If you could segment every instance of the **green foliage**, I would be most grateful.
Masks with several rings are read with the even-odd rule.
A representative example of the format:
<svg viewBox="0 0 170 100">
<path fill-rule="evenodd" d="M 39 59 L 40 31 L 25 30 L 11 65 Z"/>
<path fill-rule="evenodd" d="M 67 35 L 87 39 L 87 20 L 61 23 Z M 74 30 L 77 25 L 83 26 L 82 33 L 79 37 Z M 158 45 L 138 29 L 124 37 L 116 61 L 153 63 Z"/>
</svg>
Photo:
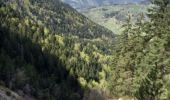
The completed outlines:
<svg viewBox="0 0 170 100">
<path fill-rule="evenodd" d="M 156 0 L 153 7 L 149 9 L 148 17 L 150 18 L 150 21 L 146 22 L 145 23 L 144 18 L 142 13 L 141 16 L 137 21 L 138 22 L 134 23 L 131 21 L 131 16 L 129 15 L 127 22 L 125 25 L 123 25 L 125 29 L 123 33 L 118 37 L 117 38 L 117 45 L 115 48 L 115 58 L 113 76 L 110 80 L 112 80 L 110 82 L 114 82 L 111 87 L 110 87 L 113 92 L 114 95 L 122 96 L 127 95 L 134 96 L 139 100 L 168 100 L 169 94 L 169 92 L 168 87 L 169 89 L 168 81 L 169 80 L 165 79 L 165 76 L 169 75 L 170 70 L 169 61 L 170 61 L 169 54 L 169 34 L 170 30 L 169 23 L 170 13 L 169 2 L 168 4 L 166 0 L 161 0 L 161 3 Z"/>
<path fill-rule="evenodd" d="M 0 11 L 0 41 L 0 80 L 9 88 L 15 91 L 20 90 L 26 94 L 41 100 L 79 100 L 83 99 L 84 92 L 85 92 L 85 96 L 84 98 L 90 98 L 93 93 L 98 96 L 95 97 L 100 97 L 99 93 L 103 95 L 126 96 L 134 96 L 140 100 L 167 100 L 170 96 L 169 68 L 170 62 L 170 47 L 169 49 L 170 41 L 170 24 L 169 26 L 170 7 L 166 0 L 162 2 L 153 2 L 158 5 L 153 7 L 153 8 L 149 10 L 148 16 L 151 20 L 146 21 L 143 13 L 139 17 L 134 24 L 134 22 L 131 15 L 129 14 L 125 24 L 123 26 L 124 30 L 123 33 L 114 38 L 112 33 L 104 28 L 95 24 L 68 6 L 58 1 L 48 0 L 27 0 L 23 2 L 15 1 L 1 2 Z M 92 91 L 90 89 L 99 90 L 101 91 Z M 91 93 L 87 93 L 89 91 L 93 92 Z"/>
<path fill-rule="evenodd" d="M 1 25 L 0 28 L 0 40 L 1 38 L 0 47 L 0 80 L 4 82 L 7 87 L 15 91 L 21 90 L 25 94 L 32 96 L 38 99 L 45 100 L 81 100 L 83 97 L 83 92 L 89 88 L 99 87 L 101 82 L 103 88 L 104 87 L 108 86 L 102 82 L 106 80 L 106 75 L 99 77 L 104 65 L 110 66 L 107 61 L 107 56 L 111 51 L 107 50 L 108 46 L 111 49 L 112 44 L 105 46 L 102 45 L 111 42 L 110 38 L 114 35 L 109 31 L 102 27 L 90 21 L 86 18 L 68 6 L 58 1 L 48 0 L 27 0 L 23 2 L 17 1 L 13 2 L 11 1 L 7 2 L 4 0 L 3 5 L 4 6 L 0 6 L 0 13 L 1 11 L 0 20 Z M 103 74 L 107 73 L 103 70 Z"/>
</svg>

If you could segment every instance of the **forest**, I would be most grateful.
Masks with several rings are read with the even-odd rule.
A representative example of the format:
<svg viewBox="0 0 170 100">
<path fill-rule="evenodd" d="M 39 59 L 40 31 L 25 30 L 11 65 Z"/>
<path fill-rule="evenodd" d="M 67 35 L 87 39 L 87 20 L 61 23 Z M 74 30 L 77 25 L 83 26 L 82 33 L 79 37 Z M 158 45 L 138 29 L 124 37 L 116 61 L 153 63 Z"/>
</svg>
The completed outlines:
<svg viewBox="0 0 170 100">
<path fill-rule="evenodd" d="M 126 22 L 122 26 L 124 29 L 121 34 L 115 34 L 111 31 L 93 22 L 68 5 L 58 0 L 0 0 L 0 82 L 0 86 L 15 92 L 21 97 L 19 100 L 110 100 L 114 100 L 114 98 L 127 97 L 122 100 L 129 100 L 128 97 L 132 97 L 135 100 L 170 100 L 170 0 L 152 0 L 153 6 L 148 9 L 148 13 L 145 15 L 150 19 L 145 21 L 145 16 L 142 12 L 135 22 L 133 20 L 133 16 L 127 14 Z M 14 97 L 13 98 L 9 90 L 6 95 L 11 96 L 13 100 L 18 100 L 18 99 Z M 0 99 L 1 98 L 2 91 L 0 87 Z"/>
</svg>

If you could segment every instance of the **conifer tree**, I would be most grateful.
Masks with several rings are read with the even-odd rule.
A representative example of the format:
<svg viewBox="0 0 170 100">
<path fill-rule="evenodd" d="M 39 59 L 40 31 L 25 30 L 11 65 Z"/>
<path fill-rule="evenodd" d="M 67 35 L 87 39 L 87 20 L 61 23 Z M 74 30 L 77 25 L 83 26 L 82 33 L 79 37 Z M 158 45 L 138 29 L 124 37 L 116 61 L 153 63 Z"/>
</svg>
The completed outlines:
<svg viewBox="0 0 170 100">
<path fill-rule="evenodd" d="M 148 46 L 146 50 L 147 50 L 146 56 L 143 59 L 146 61 L 144 62 L 147 67 L 149 67 L 147 75 L 143 78 L 141 82 L 138 90 L 136 93 L 136 97 L 140 100 L 146 100 L 144 99 L 153 100 L 161 100 L 163 97 L 164 99 L 163 100 L 167 99 L 169 99 L 164 96 L 162 97 L 163 94 L 168 91 L 165 88 L 165 83 L 163 83 L 163 78 L 167 75 L 169 74 L 170 62 L 169 53 L 170 51 L 166 48 L 169 48 L 169 31 L 170 33 L 169 20 L 170 17 L 169 12 L 170 10 L 169 5 L 169 1 L 167 0 L 154 0 L 152 3 L 156 5 L 151 9 L 149 9 L 149 13 L 148 15 L 151 20 L 151 21 L 147 23 L 147 27 L 145 27 L 147 31 L 146 31 L 148 36 L 149 41 L 146 41 L 147 45 Z"/>
</svg>

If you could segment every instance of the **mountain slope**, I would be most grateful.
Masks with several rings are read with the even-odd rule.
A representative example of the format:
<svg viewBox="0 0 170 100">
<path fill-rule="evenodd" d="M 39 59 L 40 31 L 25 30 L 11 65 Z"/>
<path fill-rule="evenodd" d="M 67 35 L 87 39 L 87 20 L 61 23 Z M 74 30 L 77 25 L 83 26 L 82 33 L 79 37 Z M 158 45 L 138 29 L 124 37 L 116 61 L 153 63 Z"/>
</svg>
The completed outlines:
<svg viewBox="0 0 170 100">
<path fill-rule="evenodd" d="M 0 41 L 0 84 L 22 95 L 34 96 L 38 100 L 80 100 L 84 97 L 84 93 L 91 88 L 95 87 L 99 87 L 106 88 L 107 84 L 106 83 L 108 76 L 106 72 L 109 71 L 109 63 L 112 46 L 113 33 L 89 20 L 85 17 L 77 12 L 69 6 L 55 0 L 6 0 L 0 1 Z M 70 23 L 70 18 L 72 20 Z"/>
<path fill-rule="evenodd" d="M 146 21 L 142 15 L 136 23 L 131 20 L 131 16 L 128 17 L 127 23 L 124 24 L 125 29 L 122 34 L 117 37 L 115 41 L 113 41 L 114 38 L 110 37 L 109 33 L 98 34 L 98 30 L 91 29 L 93 25 L 102 28 L 99 30 L 106 30 L 95 24 L 89 25 L 88 23 L 86 29 L 82 31 L 83 33 L 88 31 L 89 33 L 85 34 L 79 33 L 73 33 L 68 30 L 72 30 L 71 24 L 67 23 L 66 18 L 73 10 L 66 5 L 57 1 L 46 0 L 0 0 L 0 78 L 0 86 L 10 88 L 6 93 L 0 88 L 0 94 L 7 98 L 6 95 L 10 95 L 9 91 L 15 91 L 18 95 L 32 97 L 38 100 L 92 100 L 119 99 L 159 100 L 168 100 L 170 96 L 170 84 L 169 80 L 170 74 L 170 18 L 170 7 L 167 0 L 160 2 L 155 2 L 159 6 L 151 8 L 148 16 L 152 22 Z M 63 26 L 60 22 L 60 24 L 52 24 L 48 19 L 52 19 L 52 23 L 57 16 L 59 20 L 66 21 Z M 78 23 L 82 19 L 74 13 L 70 18 L 74 17 L 79 18 Z M 106 16 L 109 17 L 115 14 L 113 13 Z M 116 41 L 116 46 L 112 43 Z M 54 30 L 56 26 L 58 30 Z M 73 30 L 77 30 L 74 26 Z"/>
<path fill-rule="evenodd" d="M 80 86 L 73 76 L 70 76 L 64 66 L 59 59 L 59 58 L 48 53 L 48 51 L 42 51 L 41 46 L 38 44 L 34 43 L 29 39 L 20 35 L 18 34 L 20 33 L 14 33 L 7 30 L 3 27 L 1 27 L 0 29 L 1 35 L 0 58 L 0 67 L 1 71 L 0 75 L 1 83 L 2 84 L 17 92 L 22 96 L 23 95 L 33 96 L 38 99 L 41 99 L 46 100 L 51 98 L 51 100 L 59 99 L 67 99 L 71 98 L 72 95 L 77 92 L 80 96 L 74 96 L 74 98 L 80 99 L 81 97 L 81 90 Z"/>
<path fill-rule="evenodd" d="M 81 37 L 81 38 L 85 38 L 100 37 L 103 35 L 105 35 L 109 37 L 114 35 L 111 32 L 94 23 L 73 9 L 68 5 L 64 4 L 63 3 L 56 0 L 48 0 L 50 1 L 45 0 L 33 1 L 29 4 L 28 0 L 24 1 L 22 0 L 12 1 L 14 2 L 18 2 L 18 3 L 20 7 L 15 9 L 18 10 L 20 12 L 21 16 L 26 16 L 34 21 L 38 21 L 38 24 L 44 26 L 49 26 L 47 27 L 49 30 L 56 31 L 61 34 L 68 34 L 77 35 Z M 22 11 L 23 10 L 25 11 Z"/>
</svg>

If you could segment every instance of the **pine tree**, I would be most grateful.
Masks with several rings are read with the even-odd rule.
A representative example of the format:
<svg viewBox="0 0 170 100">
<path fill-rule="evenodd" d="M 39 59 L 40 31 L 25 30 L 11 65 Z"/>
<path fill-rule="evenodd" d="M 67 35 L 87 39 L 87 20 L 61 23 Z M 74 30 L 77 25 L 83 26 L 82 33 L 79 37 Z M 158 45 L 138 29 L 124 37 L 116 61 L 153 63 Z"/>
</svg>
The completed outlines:
<svg viewBox="0 0 170 100">
<path fill-rule="evenodd" d="M 169 48 L 169 31 L 170 33 L 169 20 L 170 17 L 169 12 L 170 10 L 169 5 L 169 1 L 167 0 L 156 0 L 152 3 L 156 5 L 151 9 L 149 9 L 149 13 L 148 15 L 151 20 L 151 21 L 147 23 L 146 31 L 149 38 L 148 37 L 147 46 L 148 46 L 146 50 L 147 50 L 146 56 L 143 59 L 146 61 L 144 62 L 147 67 L 149 67 L 148 72 L 141 82 L 138 90 L 136 93 L 136 97 L 140 100 L 147 100 L 145 99 L 152 100 L 161 100 L 162 96 L 162 94 L 164 94 L 165 83 L 163 83 L 163 78 L 167 75 L 169 74 L 170 70 L 169 71 L 170 65 L 169 67 L 170 62 L 169 53 L 170 51 L 166 48 Z M 164 97 L 165 100 L 165 98 L 167 99 L 169 98 Z"/>
</svg>

